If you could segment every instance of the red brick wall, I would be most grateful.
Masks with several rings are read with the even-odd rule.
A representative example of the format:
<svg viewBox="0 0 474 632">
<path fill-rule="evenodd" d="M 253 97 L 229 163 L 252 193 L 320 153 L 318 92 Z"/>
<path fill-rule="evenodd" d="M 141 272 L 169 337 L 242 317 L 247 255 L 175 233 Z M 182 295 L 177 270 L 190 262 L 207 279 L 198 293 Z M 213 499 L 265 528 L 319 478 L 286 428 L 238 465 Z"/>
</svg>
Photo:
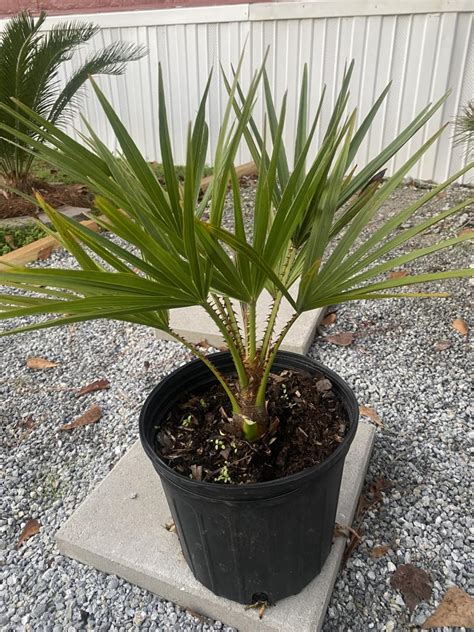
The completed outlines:
<svg viewBox="0 0 474 632">
<path fill-rule="evenodd" d="M 252 3 L 260 2 L 269 0 L 181 0 L 128 0 L 0 0 L 0 16 L 4 17 L 15 14 L 22 10 L 28 9 L 35 13 L 43 10 L 50 14 L 77 13 L 93 13 L 105 11 L 114 11 L 148 9 L 162 9 L 178 7 L 187 7 L 231 4 L 239 4 L 246 1 Z"/>
</svg>

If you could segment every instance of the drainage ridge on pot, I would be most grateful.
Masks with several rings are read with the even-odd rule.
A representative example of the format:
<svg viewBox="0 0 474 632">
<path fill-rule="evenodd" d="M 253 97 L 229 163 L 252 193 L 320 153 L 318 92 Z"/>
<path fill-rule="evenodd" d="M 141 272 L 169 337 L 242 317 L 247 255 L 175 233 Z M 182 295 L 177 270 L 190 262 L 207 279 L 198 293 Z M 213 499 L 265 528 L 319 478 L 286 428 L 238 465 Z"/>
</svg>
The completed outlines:
<svg viewBox="0 0 474 632">
<path fill-rule="evenodd" d="M 221 484 L 191 480 L 177 473 L 160 459 L 155 449 L 155 435 L 160 424 L 185 391 L 198 390 L 215 381 L 213 375 L 200 360 L 193 361 L 171 373 L 149 395 L 140 413 L 140 436 L 143 447 L 160 477 L 177 530 L 184 556 L 196 579 L 218 595 L 246 604 L 264 598 L 271 603 L 298 592 L 320 572 L 331 548 L 339 493 L 345 457 L 356 432 L 358 423 L 358 404 L 352 391 L 338 375 L 323 365 L 301 355 L 288 352 L 279 352 L 274 365 L 275 370 L 291 369 L 322 373 L 332 381 L 334 390 L 346 409 L 350 426 L 343 441 L 324 462 L 292 475 L 266 482 L 244 485 Z M 213 363 L 225 374 L 234 370 L 230 353 L 225 352 L 209 355 Z"/>
</svg>

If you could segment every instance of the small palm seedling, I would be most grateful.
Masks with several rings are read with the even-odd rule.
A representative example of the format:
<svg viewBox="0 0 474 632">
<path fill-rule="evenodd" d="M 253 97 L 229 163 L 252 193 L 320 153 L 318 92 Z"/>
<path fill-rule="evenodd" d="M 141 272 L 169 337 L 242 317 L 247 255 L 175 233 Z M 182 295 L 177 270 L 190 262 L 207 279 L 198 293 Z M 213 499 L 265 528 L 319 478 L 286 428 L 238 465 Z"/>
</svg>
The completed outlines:
<svg viewBox="0 0 474 632">
<path fill-rule="evenodd" d="M 122 150 L 119 161 L 90 127 L 86 147 L 73 140 L 51 121 L 16 99 L 13 107 L 2 105 L 2 112 L 17 124 L 0 123 L 0 128 L 41 158 L 87 185 L 94 193 L 99 225 L 107 232 L 99 235 L 52 209 L 38 195 L 38 203 L 50 217 L 58 238 L 77 260 L 82 270 L 12 268 L 0 274 L 0 282 L 16 291 L 0 295 L 2 320 L 49 314 L 51 318 L 16 327 L 4 334 L 102 318 L 123 320 L 163 330 L 192 350 L 213 373 L 231 401 L 234 431 L 255 442 L 270 428 L 265 403 L 267 384 L 273 363 L 287 332 L 303 312 L 328 305 L 363 299 L 439 296 L 447 294 L 411 291 L 412 285 L 472 275 L 473 270 L 457 269 L 393 278 L 386 277 L 388 271 L 462 242 L 468 235 L 443 239 L 439 243 L 400 254 L 397 250 L 415 236 L 465 208 L 473 198 L 405 228 L 416 212 L 473 165 L 468 165 L 391 217 L 367 237 L 362 232 L 413 167 L 444 131 L 438 130 L 383 183 L 376 176 L 388 161 L 422 128 L 447 97 L 425 107 L 396 139 L 359 171 L 353 166 L 354 158 L 388 92 L 387 86 L 358 127 L 355 112 L 346 112 L 353 63 L 346 70 L 332 115 L 317 150 L 311 150 L 324 104 L 324 93 L 310 121 L 307 71 L 303 72 L 295 146 L 288 155 L 283 140 L 286 111 L 286 94 L 277 113 L 264 65 L 257 70 L 246 92 L 239 82 L 239 69 L 226 82 L 229 98 L 218 136 L 213 163 L 214 179 L 201 200 L 200 189 L 208 147 L 208 128 L 204 118 L 210 78 L 193 124 L 189 126 L 184 183 L 178 183 L 171 145 L 161 71 L 159 77 L 159 133 L 165 182 L 162 187 L 98 85 L 92 85 Z M 201 306 L 220 330 L 232 357 L 237 380 L 231 383 L 197 347 L 182 338 L 170 326 L 169 310 L 194 305 Z M 244 228 L 241 198 L 234 162 L 239 143 L 245 138 L 259 171 L 251 237 Z M 263 337 L 257 334 L 257 300 L 266 288 L 273 298 Z M 262 80 L 269 131 L 259 129 L 251 114 Z M 223 226 L 224 203 L 230 184 L 235 228 L 232 232 Z M 279 331 L 275 324 L 284 297 L 295 313 Z M 237 310 L 241 310 L 243 327 L 238 326 Z M 23 130 L 30 125 L 33 136 Z"/>
<path fill-rule="evenodd" d="M 124 71 L 127 62 L 139 59 L 146 53 L 142 47 L 122 42 L 117 42 L 91 55 L 72 73 L 63 86 L 60 81 L 60 69 L 64 62 L 72 58 L 79 48 L 90 40 L 99 30 L 97 26 L 75 22 L 58 23 L 48 31 L 43 30 L 46 16 L 43 11 L 36 20 L 26 11 L 10 19 L 0 35 L 0 104 L 12 105 L 11 98 L 17 99 L 49 122 L 59 126 L 71 118 L 79 103 L 80 89 L 89 76 L 97 74 L 121 75 Z M 28 139 L 18 140 L 16 145 L 9 143 L 14 137 L 13 133 L 4 130 L 0 140 L 0 171 L 7 184 L 25 193 L 31 191 L 30 172 L 35 155 L 24 149 L 30 146 Z M 34 130 L 30 125 L 31 118 L 27 116 L 20 120 L 5 110 L 0 111 L 0 122 L 19 131 L 24 135 L 39 140 L 43 139 L 42 130 Z"/>
<path fill-rule="evenodd" d="M 474 99 L 464 106 L 462 113 L 455 119 L 455 132 L 454 136 L 456 144 L 461 145 L 466 145 L 466 150 L 468 158 L 470 158 L 473 152 L 474 126 Z"/>
</svg>

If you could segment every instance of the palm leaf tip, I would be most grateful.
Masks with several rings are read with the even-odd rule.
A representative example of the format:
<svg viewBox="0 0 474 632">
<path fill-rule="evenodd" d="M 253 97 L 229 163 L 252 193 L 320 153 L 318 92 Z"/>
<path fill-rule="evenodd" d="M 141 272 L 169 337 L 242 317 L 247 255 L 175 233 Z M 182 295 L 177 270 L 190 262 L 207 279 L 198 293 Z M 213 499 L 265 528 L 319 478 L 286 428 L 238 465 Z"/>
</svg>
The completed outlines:
<svg viewBox="0 0 474 632">
<path fill-rule="evenodd" d="M 148 54 L 148 50 L 146 46 L 142 45 L 137 45 L 132 43 L 119 41 L 93 54 L 85 63 L 89 71 L 88 75 L 101 74 L 121 75 L 125 71 L 127 62 L 138 61 Z"/>
</svg>

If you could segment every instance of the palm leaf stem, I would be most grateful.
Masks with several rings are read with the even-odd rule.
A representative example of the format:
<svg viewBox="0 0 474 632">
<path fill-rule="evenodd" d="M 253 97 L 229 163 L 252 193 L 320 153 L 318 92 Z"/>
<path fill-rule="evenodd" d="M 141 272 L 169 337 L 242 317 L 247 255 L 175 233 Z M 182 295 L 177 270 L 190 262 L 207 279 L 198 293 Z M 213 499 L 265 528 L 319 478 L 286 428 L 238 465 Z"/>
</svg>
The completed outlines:
<svg viewBox="0 0 474 632">
<path fill-rule="evenodd" d="M 257 406 L 264 406 L 265 402 L 266 389 L 271 370 L 277 354 L 284 339 L 294 323 L 295 323 L 300 314 L 299 313 L 295 313 L 284 326 L 271 350 L 268 358 L 266 362 L 264 371 L 258 388 L 255 404 Z"/>
<path fill-rule="evenodd" d="M 251 363 L 255 361 L 257 343 L 256 320 L 256 302 L 254 301 L 248 304 L 248 324 L 247 347 L 247 356 Z"/>
<path fill-rule="evenodd" d="M 229 332 L 241 356 L 245 356 L 245 348 L 240 333 L 233 309 L 229 299 L 227 304 L 225 301 L 226 299 L 220 297 L 212 292 L 211 296 L 214 304 Z"/>
<path fill-rule="evenodd" d="M 189 342 L 184 338 L 172 329 L 168 329 L 167 333 L 181 343 L 187 348 L 206 365 L 220 383 L 229 399 L 231 403 L 233 412 L 238 414 L 240 411 L 240 407 L 226 379 L 222 374 L 206 356 L 206 355 L 199 350 L 196 346 Z"/>
<path fill-rule="evenodd" d="M 262 342 L 260 356 L 261 361 L 267 360 L 270 350 L 270 345 L 283 295 L 281 291 L 277 290 L 275 297 L 273 300 L 271 310 L 268 319 L 267 324 Z M 283 284 L 287 282 L 292 265 L 296 257 L 297 250 L 290 244 L 286 259 L 282 269 L 281 276 Z"/>
<path fill-rule="evenodd" d="M 241 387 L 245 387 L 249 381 L 245 370 L 244 364 L 237 347 L 227 329 L 226 325 L 216 313 L 213 308 L 212 305 L 207 302 L 203 302 L 202 306 L 211 318 L 218 328 L 227 345 L 233 359 Z"/>
</svg>

